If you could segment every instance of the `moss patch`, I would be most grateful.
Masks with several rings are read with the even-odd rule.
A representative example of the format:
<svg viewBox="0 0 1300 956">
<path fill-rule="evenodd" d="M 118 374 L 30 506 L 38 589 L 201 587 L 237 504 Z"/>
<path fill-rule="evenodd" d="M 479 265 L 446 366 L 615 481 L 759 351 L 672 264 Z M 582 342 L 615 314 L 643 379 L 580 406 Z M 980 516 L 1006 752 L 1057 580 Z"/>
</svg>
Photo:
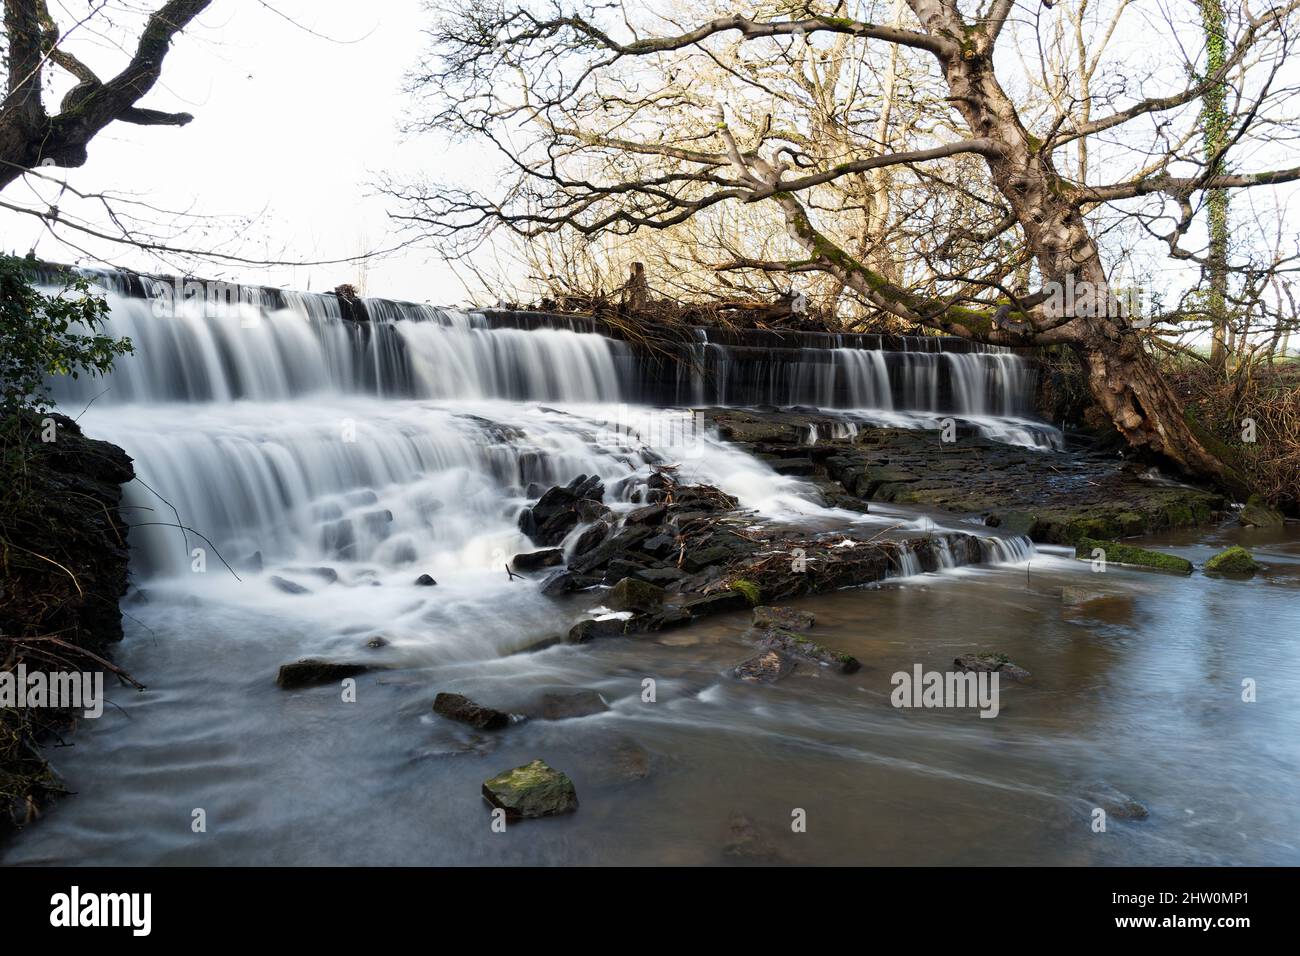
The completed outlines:
<svg viewBox="0 0 1300 956">
<path fill-rule="evenodd" d="M 1183 558 L 1161 552 L 1140 548 L 1111 541 L 1102 541 L 1090 538 L 1083 538 L 1076 543 L 1076 558 L 1091 558 L 1095 549 L 1100 549 L 1104 552 L 1107 562 L 1138 567 L 1144 567 L 1179 574 L 1191 574 L 1193 569 L 1191 562 Z"/>
<path fill-rule="evenodd" d="M 751 606 L 757 606 L 761 600 L 761 590 L 755 582 L 745 579 L 736 579 L 731 582 L 730 586 L 731 590 L 738 591 L 744 595 Z"/>
</svg>

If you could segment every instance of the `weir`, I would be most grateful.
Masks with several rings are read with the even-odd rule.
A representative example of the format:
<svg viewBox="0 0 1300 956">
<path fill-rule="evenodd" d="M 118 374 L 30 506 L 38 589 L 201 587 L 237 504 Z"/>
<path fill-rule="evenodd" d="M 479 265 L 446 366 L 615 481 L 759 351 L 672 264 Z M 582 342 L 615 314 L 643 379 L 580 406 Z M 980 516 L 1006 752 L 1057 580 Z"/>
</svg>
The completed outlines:
<svg viewBox="0 0 1300 956">
<path fill-rule="evenodd" d="M 70 415 L 90 405 L 82 424 L 134 456 L 141 484 L 128 490 L 128 506 L 142 516 L 131 536 L 138 569 L 147 574 L 184 573 L 205 543 L 172 524 L 202 533 L 220 558 L 241 569 L 341 561 L 361 572 L 417 568 L 437 575 L 502 565 L 502 556 L 529 549 L 514 523 L 529 497 L 579 474 L 598 475 L 616 502 L 630 503 L 655 462 L 689 461 L 696 476 L 738 496 L 743 504 L 771 517 L 815 510 L 803 485 L 713 437 L 662 426 L 692 406 L 816 406 L 843 412 L 845 435 L 865 423 L 934 428 L 950 415 L 995 438 L 1033 446 L 1057 443 L 1056 430 L 1032 418 L 1034 367 L 1027 357 L 951 339 L 694 329 L 652 349 L 623 339 L 599 320 L 527 312 L 467 311 L 372 298 L 347 302 L 334 295 L 226 285 L 213 297 L 210 286 L 104 270 L 92 274 L 111 302 L 106 333 L 131 338 L 136 353 L 122 358 L 109 378 L 54 382 L 54 396 Z M 689 435 L 689 446 L 654 444 L 664 434 Z"/>
</svg>

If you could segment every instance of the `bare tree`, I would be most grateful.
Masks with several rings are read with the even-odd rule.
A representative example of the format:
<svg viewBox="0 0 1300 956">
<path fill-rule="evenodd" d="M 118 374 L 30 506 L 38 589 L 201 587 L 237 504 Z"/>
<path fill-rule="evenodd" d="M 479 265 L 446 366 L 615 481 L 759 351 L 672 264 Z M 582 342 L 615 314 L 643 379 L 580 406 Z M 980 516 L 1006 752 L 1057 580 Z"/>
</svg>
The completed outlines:
<svg viewBox="0 0 1300 956">
<path fill-rule="evenodd" d="M 113 77 L 103 80 L 66 47 L 65 40 L 78 24 L 62 34 L 44 0 L 4 0 L 4 44 L 8 81 L 0 115 L 0 190 L 27 171 L 43 166 L 77 167 L 86 163 L 88 143 L 113 121 L 142 125 L 184 125 L 194 118 L 188 113 L 167 113 L 137 105 L 157 83 L 173 37 L 209 5 L 210 0 L 170 0 L 149 16 L 127 65 Z M 47 109 L 45 73 L 53 64 L 78 81 L 64 96 L 54 114 Z M 105 3 L 93 3 L 82 24 L 103 11 Z"/>
<path fill-rule="evenodd" d="M 988 343 L 1012 346 L 1068 345 L 1080 355 L 1094 397 L 1131 445 L 1240 490 L 1243 482 L 1194 432 L 1149 350 L 1150 331 L 1115 308 L 1099 234 L 1108 208 L 1130 215 L 1178 261 L 1206 266 L 1206 257 L 1186 244 L 1198 205 L 1208 193 L 1295 181 L 1300 168 L 1227 173 L 1229 153 L 1263 139 L 1285 140 L 1291 90 L 1278 79 L 1296 28 L 1297 0 L 1252 13 L 1244 4 L 1225 19 L 1223 61 L 1213 70 L 1196 69 L 1204 50 L 1186 48 L 1187 25 L 1168 21 L 1164 48 L 1184 53 L 1184 68 L 1090 83 L 1082 116 L 1073 94 L 1029 120 L 1025 76 L 1009 77 L 1005 37 L 1018 32 L 1034 43 L 1051 5 L 1024 0 L 906 0 L 909 18 L 892 18 L 887 7 L 865 2 L 861 16 L 845 16 L 843 3 L 771 3 L 686 24 L 654 11 L 605 5 L 576 9 L 561 0 L 541 11 L 507 2 L 445 6 L 431 33 L 435 56 L 412 84 L 435 105 L 426 125 L 462 135 L 468 130 L 499 149 L 516 175 L 492 194 L 438 182 L 395 187 L 412 226 L 443 242 L 472 244 L 502 227 L 520 236 L 624 234 L 675 227 L 727 203 L 765 204 L 798 251 L 782 258 L 748 259 L 735 265 L 783 274 L 816 273 L 830 276 L 866 302 L 909 323 Z M 766 113 L 743 96 L 702 124 L 696 105 L 681 96 L 676 74 L 729 41 L 777 52 L 810 42 L 822 50 L 844 40 L 929 61 L 926 80 L 942 89 L 911 142 L 879 144 L 857 123 L 847 130 L 849 145 L 788 120 L 778 95 L 765 98 Z M 883 170 L 929 185 L 932 196 L 906 216 L 929 235 L 928 276 L 893 275 L 835 232 L 847 211 L 817 202 L 818 189 Z M 1225 104 L 1226 141 L 1213 157 L 1191 147 L 1203 99 L 1227 82 L 1235 91 Z M 1067 174 L 1057 163 L 1062 150 L 1115 151 L 1122 135 L 1136 161 L 1112 179 L 1089 178 L 1087 157 Z M 1058 309 L 1053 301 L 1061 288 L 1092 290 L 1072 308 Z M 1140 29 L 1151 31 L 1161 23 L 1144 14 Z M 1078 35 L 1087 61 L 1089 38 Z"/>
</svg>

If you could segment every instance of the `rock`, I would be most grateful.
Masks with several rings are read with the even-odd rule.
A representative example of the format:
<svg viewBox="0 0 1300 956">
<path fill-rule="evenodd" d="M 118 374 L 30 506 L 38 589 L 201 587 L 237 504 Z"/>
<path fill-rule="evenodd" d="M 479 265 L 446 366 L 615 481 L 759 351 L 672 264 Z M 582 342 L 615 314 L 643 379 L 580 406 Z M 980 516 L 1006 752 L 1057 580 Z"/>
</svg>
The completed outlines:
<svg viewBox="0 0 1300 956">
<path fill-rule="evenodd" d="M 788 676 L 797 667 L 797 661 L 777 650 L 768 649 L 740 663 L 731 670 L 731 676 L 743 681 L 755 683 L 774 683 Z"/>
<path fill-rule="evenodd" d="M 604 494 L 604 485 L 597 476 L 580 475 L 565 486 L 555 486 L 546 491 L 531 508 L 527 508 L 519 515 L 519 529 L 538 545 L 549 546 L 557 545 L 583 519 L 582 514 L 592 515 L 595 509 L 582 503 L 589 500 L 599 504 Z"/>
<path fill-rule="evenodd" d="M 652 533 L 652 529 L 644 526 L 633 526 L 620 529 L 586 554 L 576 558 L 570 563 L 570 570 L 580 574 L 585 574 L 607 564 L 614 558 L 629 552 Z"/>
<path fill-rule="evenodd" d="M 646 539 L 641 545 L 641 550 L 657 558 L 662 559 L 672 556 L 679 548 L 677 541 L 671 534 L 658 534 Z"/>
<path fill-rule="evenodd" d="M 509 714 L 479 705 L 463 695 L 443 692 L 436 696 L 432 709 L 441 716 L 467 724 L 481 730 L 497 730 L 505 727 L 510 723 Z"/>
<path fill-rule="evenodd" d="M 1232 546 L 1209 559 L 1204 566 L 1205 573 L 1231 576 L 1246 577 L 1252 576 L 1259 570 L 1260 566 L 1249 551 L 1239 546 Z"/>
<path fill-rule="evenodd" d="M 627 621 L 616 617 L 611 617 L 600 620 L 590 619 L 580 621 L 569 630 L 567 637 L 568 643 L 585 643 L 597 637 L 624 635 Z"/>
<path fill-rule="evenodd" d="M 285 570 L 293 573 L 308 574 L 319 578 L 327 583 L 335 583 L 339 580 L 339 576 L 337 572 L 334 568 L 324 566 L 314 567 L 289 568 Z"/>
<path fill-rule="evenodd" d="M 565 774 L 550 767 L 537 758 L 529 764 L 506 771 L 486 781 L 482 788 L 483 797 L 493 806 L 504 810 L 509 819 L 535 818 L 574 812 L 578 807 L 576 791 L 570 778 Z"/>
<path fill-rule="evenodd" d="M 271 575 L 268 579 L 270 583 L 283 592 L 297 595 L 310 593 L 309 589 L 296 583 L 275 575 Z"/>
<path fill-rule="evenodd" d="M 284 689 L 295 689 L 335 682 L 364 673 L 370 669 L 369 665 L 355 663 L 333 662 L 310 658 L 283 665 L 279 669 L 276 684 Z"/>
<path fill-rule="evenodd" d="M 861 665 L 858 660 L 850 655 L 829 649 L 798 633 L 778 628 L 759 632 L 757 636 L 761 645 L 790 657 L 833 668 L 844 674 L 850 674 L 859 670 Z"/>
<path fill-rule="evenodd" d="M 683 564 L 688 571 L 698 571 L 710 566 L 726 564 L 740 549 L 716 545 L 695 550 L 687 549 L 684 559 Z"/>
<path fill-rule="evenodd" d="M 605 598 L 603 604 L 616 611 L 629 611 L 647 613 L 657 611 L 663 604 L 665 593 L 664 589 L 648 582 L 629 577 L 625 577 L 618 582 Z"/>
<path fill-rule="evenodd" d="M 559 549 L 547 549 L 526 553 L 516 554 L 511 561 L 512 569 L 517 572 L 530 572 L 563 564 L 564 558 L 563 552 Z"/>
<path fill-rule="evenodd" d="M 758 862 L 773 862 L 779 860 L 781 855 L 773 840 L 747 817 L 739 812 L 731 813 L 728 821 L 729 837 L 723 848 L 724 855 L 733 859 Z"/>
<path fill-rule="evenodd" d="M 533 653 L 541 651 L 560 644 L 564 642 L 564 638 L 558 635 L 551 635 L 533 642 L 517 650 L 513 653 Z"/>
<path fill-rule="evenodd" d="M 585 689 L 576 691 L 560 692 L 551 692 L 543 694 L 537 706 L 528 712 L 529 716 L 555 721 L 587 716 L 608 711 L 609 707 L 599 693 L 594 690 Z"/>
<path fill-rule="evenodd" d="M 1097 781 L 1084 788 L 1082 796 L 1096 807 L 1103 809 L 1111 817 L 1127 820 L 1143 820 L 1149 817 L 1149 809 L 1140 801 L 1120 791 L 1111 785 L 1102 781 Z"/>
<path fill-rule="evenodd" d="M 1100 548 L 1105 554 L 1107 562 L 1128 566 L 1147 568 L 1180 574 L 1191 574 L 1193 569 L 1191 562 L 1183 558 L 1165 553 L 1109 541 L 1100 541 L 1089 538 L 1082 538 L 1076 544 L 1076 558 L 1091 559 L 1095 550 Z"/>
<path fill-rule="evenodd" d="M 657 632 L 670 630 L 689 625 L 694 619 L 691 613 L 685 608 L 667 606 L 654 613 L 638 615 L 629 622 L 629 632 Z"/>
<path fill-rule="evenodd" d="M 630 511 L 624 518 L 624 525 L 657 525 L 662 521 L 667 513 L 667 507 L 663 504 L 653 504 Z"/>
<path fill-rule="evenodd" d="M 598 786 L 620 785 L 643 779 L 650 774 L 651 762 L 649 753 L 631 738 L 619 737 L 612 740 L 603 739 L 590 750 L 594 761 L 592 767 L 584 776 L 584 780 L 589 779 Z"/>
<path fill-rule="evenodd" d="M 953 662 L 958 671 L 969 672 L 996 672 L 1009 679 L 1018 681 L 1026 679 L 1031 676 L 1030 672 L 1009 661 L 1005 655 L 999 654 L 969 654 L 956 657 Z"/>
<path fill-rule="evenodd" d="M 1032 538 L 1038 522 L 1037 515 L 1026 512 L 1010 512 L 997 517 L 998 520 L 988 522 L 992 525 L 1007 533 L 1027 536 Z"/>
<path fill-rule="evenodd" d="M 656 568 L 637 569 L 632 576 L 662 586 L 681 579 L 685 576 L 681 570 L 671 567 L 660 567 Z"/>
<path fill-rule="evenodd" d="M 438 583 L 427 573 L 426 574 L 422 574 L 413 582 L 418 586 L 434 586 Z"/>
<path fill-rule="evenodd" d="M 573 547 L 573 555 L 578 556 L 586 554 L 596 547 L 608 536 L 610 529 L 609 525 L 602 520 L 596 520 L 578 536 Z"/>
<path fill-rule="evenodd" d="M 1238 516 L 1239 524 L 1250 527 L 1281 527 L 1284 523 L 1284 516 L 1278 511 L 1270 506 L 1256 495 L 1251 495 Z"/>
<path fill-rule="evenodd" d="M 776 627 L 796 631 L 810 630 L 815 625 L 815 617 L 812 613 L 787 607 L 767 606 L 758 606 L 753 609 L 753 624 L 757 627 Z"/>
<path fill-rule="evenodd" d="M 365 647 L 369 649 L 380 649 L 389 645 L 390 643 L 387 639 L 382 636 L 374 636 L 365 641 Z"/>
<path fill-rule="evenodd" d="M 726 613 L 743 610 L 749 607 L 749 601 L 744 593 L 736 590 L 726 589 L 703 595 L 686 597 L 678 602 L 679 606 L 697 617 Z"/>
</svg>

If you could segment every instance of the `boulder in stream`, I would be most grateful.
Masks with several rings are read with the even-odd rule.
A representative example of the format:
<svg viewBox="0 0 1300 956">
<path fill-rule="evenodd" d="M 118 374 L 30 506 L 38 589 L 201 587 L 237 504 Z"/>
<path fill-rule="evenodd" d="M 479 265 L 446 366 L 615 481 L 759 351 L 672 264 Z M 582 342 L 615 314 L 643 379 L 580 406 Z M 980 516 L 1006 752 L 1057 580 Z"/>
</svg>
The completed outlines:
<svg viewBox="0 0 1300 956">
<path fill-rule="evenodd" d="M 1207 574 L 1211 574 L 1238 577 L 1251 577 L 1259 570 L 1260 566 L 1249 551 L 1239 546 L 1232 546 L 1210 558 L 1204 565 L 1204 570 Z"/>
<path fill-rule="evenodd" d="M 493 806 L 505 810 L 507 818 L 514 819 L 536 818 L 574 812 L 579 806 L 573 781 L 566 774 L 552 768 L 538 758 L 527 764 L 508 770 L 489 779 L 482 786 L 483 797 Z"/>
<path fill-rule="evenodd" d="M 1082 538 L 1076 544 L 1076 558 L 1091 559 L 1095 550 L 1099 550 L 1103 552 L 1107 561 L 1116 564 L 1157 570 L 1186 575 L 1191 574 L 1193 569 L 1191 562 L 1183 558 L 1163 552 L 1146 549 L 1111 541 L 1101 541 L 1089 538 Z"/>
<path fill-rule="evenodd" d="M 509 723 L 509 714 L 480 705 L 460 694 L 442 692 L 436 696 L 432 709 L 441 716 L 467 724 L 481 730 L 496 730 L 506 727 Z"/>
<path fill-rule="evenodd" d="M 598 691 L 587 689 L 572 691 L 547 692 L 542 695 L 537 705 L 528 711 L 529 715 L 540 719 L 556 721 L 587 716 L 605 712 L 610 709 Z"/>
<path fill-rule="evenodd" d="M 420 575 L 414 582 L 416 586 L 435 586 L 437 583 L 435 579 L 429 574 L 425 573 Z"/>
<path fill-rule="evenodd" d="M 769 628 L 758 632 L 760 646 L 776 650 L 789 657 L 833 668 L 841 673 L 848 674 L 854 673 L 861 668 L 860 662 L 853 656 L 827 648 L 805 636 L 783 628 Z"/>
<path fill-rule="evenodd" d="M 530 572 L 563 564 L 564 557 L 561 549 L 556 548 L 516 554 L 511 561 L 512 569 L 517 572 Z"/>
<path fill-rule="evenodd" d="M 364 673 L 370 669 L 370 665 L 356 663 L 334 662 L 311 658 L 306 658 L 292 663 L 281 665 L 277 677 L 277 685 L 284 689 L 296 689 L 335 682 Z"/>
</svg>

